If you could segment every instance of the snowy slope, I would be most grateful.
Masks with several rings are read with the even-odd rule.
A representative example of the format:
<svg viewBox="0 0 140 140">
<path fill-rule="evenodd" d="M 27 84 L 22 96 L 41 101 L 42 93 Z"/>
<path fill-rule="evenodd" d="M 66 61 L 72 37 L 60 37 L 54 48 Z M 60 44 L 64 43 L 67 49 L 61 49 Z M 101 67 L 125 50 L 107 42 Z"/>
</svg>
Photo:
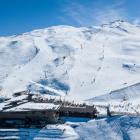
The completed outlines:
<svg viewBox="0 0 140 140">
<path fill-rule="evenodd" d="M 123 88 L 112 91 L 109 93 L 103 95 L 97 96 L 92 99 L 89 100 L 91 101 L 105 101 L 103 102 L 110 101 L 121 101 L 125 100 L 129 101 L 130 100 L 134 100 L 140 98 L 140 83 L 138 83 L 125 87 L 123 87 Z"/>
<path fill-rule="evenodd" d="M 0 90 L 1 96 L 9 97 L 15 92 L 16 92 L 28 89 L 33 92 L 39 92 L 45 94 L 51 94 L 47 89 L 50 87 L 55 96 L 57 90 L 63 94 L 67 95 L 67 99 L 83 100 L 106 94 L 118 89 L 124 88 L 140 82 L 140 28 L 123 21 L 116 21 L 111 23 L 97 27 L 83 27 L 79 28 L 68 26 L 56 26 L 44 29 L 36 30 L 20 35 L 5 37 L 0 37 Z M 136 96 L 130 95 L 134 98 Z"/>
</svg>

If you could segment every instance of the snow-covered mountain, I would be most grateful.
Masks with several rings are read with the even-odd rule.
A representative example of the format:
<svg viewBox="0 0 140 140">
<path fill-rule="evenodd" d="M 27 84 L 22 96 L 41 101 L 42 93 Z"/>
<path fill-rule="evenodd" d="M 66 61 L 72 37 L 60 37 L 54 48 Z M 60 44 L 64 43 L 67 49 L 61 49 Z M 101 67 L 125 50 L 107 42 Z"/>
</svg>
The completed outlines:
<svg viewBox="0 0 140 140">
<path fill-rule="evenodd" d="M 127 90 L 126 94 L 130 94 L 133 99 L 140 98 L 140 77 L 140 27 L 119 20 L 97 27 L 94 26 L 90 27 L 83 27 L 79 28 L 68 26 L 57 26 L 36 30 L 19 35 L 17 35 L 6 37 L 0 37 L 0 95 L 8 97 L 14 93 L 19 91 L 28 90 L 35 92 L 54 94 L 58 94 L 60 93 L 66 95 L 68 99 L 82 100 L 89 99 L 95 100 L 94 97 L 98 96 L 102 98 L 102 94 L 108 100 L 105 95 L 117 90 L 118 92 L 122 94 L 125 88 L 132 87 L 133 90 Z M 123 96 L 116 97 L 116 91 L 114 98 L 122 98 Z"/>
</svg>

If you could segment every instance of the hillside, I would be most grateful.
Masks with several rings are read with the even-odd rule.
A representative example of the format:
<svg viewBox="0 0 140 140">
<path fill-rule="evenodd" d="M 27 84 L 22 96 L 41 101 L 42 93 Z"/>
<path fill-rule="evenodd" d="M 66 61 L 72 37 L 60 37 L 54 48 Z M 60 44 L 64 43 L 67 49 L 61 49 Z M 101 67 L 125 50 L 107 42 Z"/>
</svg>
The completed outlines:
<svg viewBox="0 0 140 140">
<path fill-rule="evenodd" d="M 80 100 L 93 99 L 94 97 L 104 95 L 117 90 L 117 95 L 121 88 L 122 89 L 134 85 L 133 89 L 136 87 L 137 96 L 133 95 L 133 90 L 130 89 L 132 99 L 140 98 L 139 86 L 140 78 L 140 27 L 121 21 L 116 21 L 97 27 L 93 26 L 91 27 L 83 27 L 79 28 L 68 26 L 57 26 L 36 30 L 19 35 L 15 35 L 7 37 L 0 37 L 0 93 L 1 97 L 11 97 L 13 93 L 25 90 L 29 90 L 32 92 L 38 92 L 42 94 L 60 95 L 67 95 L 66 98 L 72 100 Z M 115 93 L 115 98 L 122 98 L 123 96 L 116 97 L 116 92 Z M 125 92 L 125 94 L 129 94 L 129 92 Z"/>
</svg>

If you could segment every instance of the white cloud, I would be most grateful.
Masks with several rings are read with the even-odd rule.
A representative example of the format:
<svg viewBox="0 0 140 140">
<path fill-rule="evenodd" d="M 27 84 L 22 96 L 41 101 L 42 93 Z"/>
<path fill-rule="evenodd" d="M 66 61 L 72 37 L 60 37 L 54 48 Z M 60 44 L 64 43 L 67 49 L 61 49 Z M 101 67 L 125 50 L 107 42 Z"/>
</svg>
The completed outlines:
<svg viewBox="0 0 140 140">
<path fill-rule="evenodd" d="M 88 6 L 88 7 L 79 3 L 70 1 L 72 2 L 69 2 L 63 10 L 63 11 L 68 17 L 68 18 L 72 20 L 76 23 L 81 26 L 99 25 L 105 23 L 107 23 L 111 21 L 119 19 L 123 19 L 126 20 L 125 11 L 126 10 L 122 8 L 123 2 L 121 1 L 120 3 L 120 1 L 112 5 L 100 8 L 95 8 L 95 5 L 91 3 L 89 4 L 92 4 Z M 64 19 L 62 20 L 66 20 L 68 19 Z"/>
<path fill-rule="evenodd" d="M 140 18 L 136 18 L 135 20 L 134 18 L 133 24 L 136 25 L 140 25 Z"/>
<path fill-rule="evenodd" d="M 101 24 L 110 22 L 114 20 L 122 19 L 125 20 L 125 17 L 122 10 L 120 9 L 107 8 L 103 10 L 97 10 L 95 11 L 96 15 L 94 18 L 96 22 L 96 24 Z"/>
</svg>

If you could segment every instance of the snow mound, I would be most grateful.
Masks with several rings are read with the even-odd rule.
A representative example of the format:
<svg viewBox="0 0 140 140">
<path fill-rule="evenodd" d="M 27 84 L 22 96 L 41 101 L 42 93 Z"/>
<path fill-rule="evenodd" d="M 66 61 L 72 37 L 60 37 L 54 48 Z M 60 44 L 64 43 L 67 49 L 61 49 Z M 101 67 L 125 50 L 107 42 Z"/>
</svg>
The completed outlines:
<svg viewBox="0 0 140 140">
<path fill-rule="evenodd" d="M 139 140 L 140 127 L 139 120 L 140 122 L 140 118 L 138 117 L 134 117 L 124 116 L 118 117 L 118 116 L 116 117 L 108 118 L 96 120 L 90 121 L 89 122 L 82 125 L 76 128 L 75 130 L 79 135 L 80 136 L 79 140 L 85 139 L 88 140 L 94 140 L 92 139 L 101 140 Z"/>
</svg>

